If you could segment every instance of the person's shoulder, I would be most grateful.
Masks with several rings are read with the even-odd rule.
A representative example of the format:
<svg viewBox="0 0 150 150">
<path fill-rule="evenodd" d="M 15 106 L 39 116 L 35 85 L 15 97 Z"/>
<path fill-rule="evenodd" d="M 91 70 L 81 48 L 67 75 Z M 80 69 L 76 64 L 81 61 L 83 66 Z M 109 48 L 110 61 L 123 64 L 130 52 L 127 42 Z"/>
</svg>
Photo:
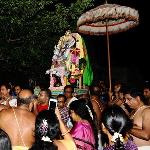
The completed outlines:
<svg viewBox="0 0 150 150">
<path fill-rule="evenodd" d="M 78 129 L 77 130 L 85 131 L 83 130 L 88 130 L 90 127 L 91 129 L 91 127 L 90 123 L 86 120 L 81 121 L 77 122 L 76 121 L 76 126 L 74 126 Z"/>
<path fill-rule="evenodd" d="M 98 109 L 102 111 L 103 110 L 103 106 L 101 102 L 97 100 L 93 99 L 92 101 L 91 99 L 91 102 L 94 108 L 100 108 Z"/>
<path fill-rule="evenodd" d="M 145 106 L 145 108 L 143 110 L 143 114 L 149 114 L 150 116 L 150 106 Z"/>
<path fill-rule="evenodd" d="M 3 104 L 0 104 L 0 112 L 5 109 L 8 109 L 9 107 Z"/>
<path fill-rule="evenodd" d="M 27 124 L 29 125 L 27 126 L 33 126 L 33 124 L 35 124 L 36 117 L 35 114 L 29 111 L 23 111 L 25 112 L 20 112 L 16 113 L 19 119 L 23 119 L 26 123 Z M 21 109 L 21 111 L 22 111 L 22 110 Z"/>
<path fill-rule="evenodd" d="M 57 140 L 56 143 L 57 147 L 58 145 L 58 150 L 77 150 L 76 146 L 73 140 L 68 140 L 62 139 L 64 140 Z"/>
<path fill-rule="evenodd" d="M 34 113 L 28 110 L 24 109 L 17 108 L 13 108 L 14 110 L 13 114 L 15 111 L 15 115 L 16 114 L 25 119 L 35 119 L 36 117 Z"/>
<path fill-rule="evenodd" d="M 8 109 L 2 109 L 0 112 L 0 119 L 6 120 L 5 119 L 7 118 L 8 120 L 8 116 L 9 118 L 12 114 L 12 109 L 10 108 L 6 108 Z"/>
<path fill-rule="evenodd" d="M 98 106 L 99 104 L 99 102 L 98 101 L 94 99 L 95 100 L 91 100 L 91 102 L 94 106 Z"/>
<path fill-rule="evenodd" d="M 25 117 L 28 118 L 36 118 L 36 116 L 33 112 L 29 111 L 25 111 L 25 115 L 26 113 Z"/>
<path fill-rule="evenodd" d="M 1 110 L 0 113 L 1 114 L 10 114 L 12 112 L 12 108 L 5 106 L 2 107 L 5 108 Z"/>
<path fill-rule="evenodd" d="M 98 105 L 98 100 L 94 99 L 92 99 L 90 100 L 92 104 L 94 104 Z"/>
<path fill-rule="evenodd" d="M 73 96 L 71 99 L 72 101 L 77 100 L 78 100 L 77 97 Z"/>
</svg>

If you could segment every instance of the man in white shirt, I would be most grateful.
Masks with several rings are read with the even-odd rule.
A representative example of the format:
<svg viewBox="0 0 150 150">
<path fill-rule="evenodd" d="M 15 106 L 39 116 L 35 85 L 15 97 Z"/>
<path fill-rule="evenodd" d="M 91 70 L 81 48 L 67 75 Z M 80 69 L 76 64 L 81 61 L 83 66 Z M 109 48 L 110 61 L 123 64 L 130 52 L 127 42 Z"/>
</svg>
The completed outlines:
<svg viewBox="0 0 150 150">
<path fill-rule="evenodd" d="M 66 85 L 64 88 L 64 94 L 66 97 L 67 98 L 66 102 L 66 106 L 69 107 L 70 103 L 76 100 L 79 100 L 77 98 L 73 96 L 74 90 L 74 88 L 70 85 Z"/>
<path fill-rule="evenodd" d="M 74 88 L 70 85 L 66 85 L 64 88 L 64 94 L 66 97 L 66 105 L 69 109 L 69 106 L 71 103 L 72 102 L 79 99 L 77 99 L 77 98 L 73 96 L 74 90 Z M 72 128 L 73 126 L 73 125 L 70 118 L 69 119 L 67 123 L 67 127 L 69 128 Z"/>
</svg>

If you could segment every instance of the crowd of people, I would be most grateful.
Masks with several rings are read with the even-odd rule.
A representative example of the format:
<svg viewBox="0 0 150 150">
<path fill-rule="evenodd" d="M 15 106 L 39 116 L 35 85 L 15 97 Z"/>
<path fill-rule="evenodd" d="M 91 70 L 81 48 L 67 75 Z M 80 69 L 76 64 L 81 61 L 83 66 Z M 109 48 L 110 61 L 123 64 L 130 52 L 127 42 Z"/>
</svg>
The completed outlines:
<svg viewBox="0 0 150 150">
<path fill-rule="evenodd" d="M 74 95 L 74 88 L 70 85 L 66 85 L 64 88 L 64 92 L 54 97 L 49 89 L 39 86 L 38 93 L 35 93 L 33 88 L 24 88 L 17 84 L 12 87 L 6 83 L 0 85 L 0 150 L 150 150 L 150 96 L 150 87 L 148 82 L 146 86 L 139 88 L 126 86 L 119 82 L 113 83 L 113 91 L 108 91 L 103 81 L 101 81 L 88 87 L 88 92 L 81 95 Z M 52 106 L 52 100 L 56 100 L 56 107 Z"/>
</svg>

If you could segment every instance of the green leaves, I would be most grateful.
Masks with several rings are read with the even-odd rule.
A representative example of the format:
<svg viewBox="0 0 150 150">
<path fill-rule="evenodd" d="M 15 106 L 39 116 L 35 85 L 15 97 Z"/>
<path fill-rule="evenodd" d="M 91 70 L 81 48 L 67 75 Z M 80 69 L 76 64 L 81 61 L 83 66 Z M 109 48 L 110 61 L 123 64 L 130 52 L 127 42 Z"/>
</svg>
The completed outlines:
<svg viewBox="0 0 150 150">
<path fill-rule="evenodd" d="M 32 70 L 33 74 L 43 74 L 44 69 L 47 70 L 50 66 L 51 58 L 53 54 L 54 46 L 58 41 L 59 37 L 63 35 L 65 31 L 69 29 L 76 32 L 76 23 L 79 16 L 87 9 L 92 5 L 92 0 L 77 0 L 73 2 L 72 1 L 50 0 L 1 0 L 0 3 L 1 8 L 0 11 L 0 40 L 1 44 L 0 49 L 1 54 L 0 57 L 0 61 L 3 65 L 0 69 L 6 69 L 6 71 L 9 66 L 10 71 L 29 71 L 30 75 Z"/>
</svg>

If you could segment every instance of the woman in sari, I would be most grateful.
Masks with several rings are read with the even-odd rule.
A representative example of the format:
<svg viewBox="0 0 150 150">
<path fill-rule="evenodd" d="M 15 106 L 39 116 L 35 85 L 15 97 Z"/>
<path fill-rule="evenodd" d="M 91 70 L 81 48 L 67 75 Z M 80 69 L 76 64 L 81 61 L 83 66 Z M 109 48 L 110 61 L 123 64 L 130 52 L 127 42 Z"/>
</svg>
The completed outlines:
<svg viewBox="0 0 150 150">
<path fill-rule="evenodd" d="M 96 150 L 98 146 L 98 135 L 96 125 L 94 122 L 94 116 L 92 112 L 92 108 L 88 105 L 88 101 L 87 101 L 84 99 L 79 99 L 81 100 L 74 101 L 71 103 L 69 108 L 70 112 L 70 117 L 72 118 L 73 122 L 73 127 L 70 132 L 75 142 L 78 149 L 79 150 Z"/>
</svg>

